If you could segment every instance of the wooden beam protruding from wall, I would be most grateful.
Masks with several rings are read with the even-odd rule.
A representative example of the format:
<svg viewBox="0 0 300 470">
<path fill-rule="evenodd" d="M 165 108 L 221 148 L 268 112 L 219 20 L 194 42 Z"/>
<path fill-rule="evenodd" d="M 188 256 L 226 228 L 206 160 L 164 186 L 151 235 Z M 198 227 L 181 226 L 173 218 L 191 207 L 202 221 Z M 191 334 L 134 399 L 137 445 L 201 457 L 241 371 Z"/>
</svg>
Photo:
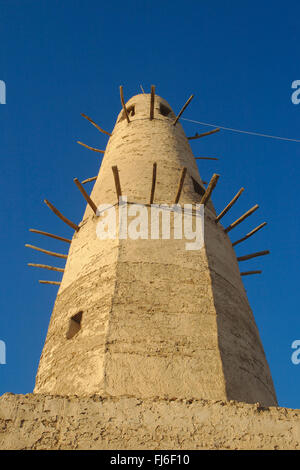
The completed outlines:
<svg viewBox="0 0 300 470">
<path fill-rule="evenodd" d="M 191 95 L 190 97 L 184 105 L 176 117 L 173 123 L 174 127 L 176 125 L 179 119 L 191 101 L 193 99 L 194 95 Z"/>
<path fill-rule="evenodd" d="M 213 157 L 212 157 L 195 157 L 196 160 L 214 160 L 216 161 L 220 159 Z"/>
<path fill-rule="evenodd" d="M 106 151 L 95 148 L 92 147 L 87 145 L 80 141 L 77 141 L 77 143 L 86 148 L 88 148 L 88 149 L 93 151 L 96 152 L 103 154 L 106 153 L 104 152 Z"/>
<path fill-rule="evenodd" d="M 41 268 L 51 270 L 60 272 L 64 272 L 64 270 L 63 268 L 55 267 L 47 265 L 31 263 L 28 263 L 28 266 Z"/>
<path fill-rule="evenodd" d="M 246 261 L 256 257 L 262 256 L 270 254 L 270 252 L 269 250 L 265 250 L 265 251 L 258 252 L 243 256 L 237 258 L 238 261 Z"/>
<path fill-rule="evenodd" d="M 153 163 L 152 181 L 152 182 L 150 198 L 150 205 L 153 204 L 154 200 L 155 189 L 156 185 L 156 181 L 157 167 L 157 162 Z"/>
<path fill-rule="evenodd" d="M 155 86 L 153 85 L 151 85 L 151 89 L 150 106 L 150 120 L 153 120 L 154 118 L 154 110 L 155 94 Z"/>
<path fill-rule="evenodd" d="M 220 176 L 219 174 L 213 174 L 213 175 L 208 185 L 204 194 L 201 199 L 200 204 L 202 204 L 206 205 L 211 195 L 211 194 L 215 187 L 217 183 Z"/>
<path fill-rule="evenodd" d="M 85 184 L 93 181 L 97 179 L 97 176 L 96 176 L 89 178 L 81 182 L 81 184 Z"/>
<path fill-rule="evenodd" d="M 257 270 L 255 271 L 241 272 L 240 274 L 241 276 L 252 275 L 257 274 L 261 274 L 262 272 L 261 270 Z"/>
<path fill-rule="evenodd" d="M 39 283 L 44 284 L 58 285 L 62 284 L 60 283 L 62 282 L 52 281 L 39 280 Z"/>
<path fill-rule="evenodd" d="M 28 247 L 37 251 L 39 251 L 52 256 L 60 258 L 67 259 L 67 255 L 62 254 L 53 252 L 46 250 L 43 249 L 35 246 L 33 246 L 29 244 L 25 244 L 25 247 Z"/>
<path fill-rule="evenodd" d="M 75 230 L 75 231 L 79 231 L 79 226 L 74 223 L 61 214 L 55 207 L 51 202 L 45 199 L 44 201 L 45 203 L 52 211 L 56 215 L 64 222 L 69 226 Z"/>
<path fill-rule="evenodd" d="M 226 234 L 242 222 L 248 217 L 256 211 L 259 207 L 257 204 L 250 209 L 250 210 L 245 213 L 238 219 L 230 225 L 224 230 Z"/>
<path fill-rule="evenodd" d="M 106 135 L 110 136 L 112 135 L 108 132 L 104 130 L 98 125 L 89 117 L 83 113 L 81 113 L 82 114 L 80 115 L 86 119 L 102 133 L 106 134 Z"/>
<path fill-rule="evenodd" d="M 216 218 L 215 221 L 218 222 L 219 222 L 224 215 L 225 217 L 225 215 L 239 198 L 243 192 L 244 190 L 244 188 L 242 187 L 230 202 Z"/>
<path fill-rule="evenodd" d="M 46 232 L 34 229 L 29 229 L 29 231 L 35 233 L 50 237 L 51 238 L 66 242 L 70 244 L 72 240 L 59 236 Z"/>
<path fill-rule="evenodd" d="M 258 231 L 263 228 L 263 227 L 267 225 L 267 222 L 264 222 L 250 232 L 244 237 L 238 240 L 231 245 L 234 246 L 235 246 L 240 243 L 246 240 L 253 235 Z"/>
<path fill-rule="evenodd" d="M 120 97 L 122 106 L 128 123 L 130 123 L 130 121 L 127 109 L 125 105 L 123 90 L 123 86 L 120 86 Z"/>
<path fill-rule="evenodd" d="M 86 201 L 96 215 L 97 212 L 97 207 L 85 190 L 77 178 L 74 178 L 74 182 L 83 196 Z"/>
<path fill-rule="evenodd" d="M 118 201 L 119 204 L 119 200 L 122 195 L 121 187 L 120 183 L 118 167 L 116 166 L 112 166 L 113 175 L 114 177 L 115 185 Z"/>
<path fill-rule="evenodd" d="M 186 166 L 185 168 L 184 166 L 182 169 L 179 183 L 176 196 L 175 199 L 175 204 L 177 204 L 179 202 L 183 186 L 187 170 Z"/>
<path fill-rule="evenodd" d="M 215 129 L 201 134 L 197 134 L 194 136 L 188 137 L 188 140 L 192 140 L 201 138 L 206 136 L 211 135 L 215 133 L 220 131 L 221 129 L 222 128 L 217 128 Z"/>
</svg>

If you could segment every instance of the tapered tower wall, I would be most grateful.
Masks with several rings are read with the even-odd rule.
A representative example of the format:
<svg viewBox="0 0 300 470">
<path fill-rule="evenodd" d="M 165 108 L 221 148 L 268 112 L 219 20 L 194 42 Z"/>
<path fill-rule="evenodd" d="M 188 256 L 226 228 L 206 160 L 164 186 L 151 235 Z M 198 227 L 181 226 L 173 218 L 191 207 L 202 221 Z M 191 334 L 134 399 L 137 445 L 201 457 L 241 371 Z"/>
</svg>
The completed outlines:
<svg viewBox="0 0 300 470">
<path fill-rule="evenodd" d="M 204 225 L 205 245 L 201 250 L 186 251 L 186 240 L 134 240 L 128 239 L 100 240 L 96 233 L 98 219 L 88 205 L 78 231 L 73 237 L 62 282 L 58 293 L 37 375 L 35 392 L 55 394 L 84 394 L 99 393 L 112 396 L 187 398 L 234 399 L 271 405 L 277 403 L 271 377 L 255 323 L 241 279 L 235 254 L 230 241 L 220 224 L 215 223 L 215 212 L 211 201 L 206 205 Z M 158 204 L 173 204 L 182 167 L 188 167 L 180 203 L 199 203 L 204 189 L 188 140 L 180 124 L 173 126 L 174 114 L 166 101 L 156 95 L 154 120 L 149 119 L 150 95 L 139 95 L 132 98 L 126 105 L 130 112 L 130 124 L 125 118 L 123 111 L 119 114 L 116 125 L 108 143 L 99 174 L 90 197 L 97 205 L 105 203 L 115 205 L 117 201 L 112 170 L 112 165 L 117 165 L 123 194 L 132 203 L 149 203 L 153 163 L 157 162 L 157 180 L 154 202 Z M 81 330 L 69 340 L 66 335 L 71 317 L 82 311 Z"/>
</svg>

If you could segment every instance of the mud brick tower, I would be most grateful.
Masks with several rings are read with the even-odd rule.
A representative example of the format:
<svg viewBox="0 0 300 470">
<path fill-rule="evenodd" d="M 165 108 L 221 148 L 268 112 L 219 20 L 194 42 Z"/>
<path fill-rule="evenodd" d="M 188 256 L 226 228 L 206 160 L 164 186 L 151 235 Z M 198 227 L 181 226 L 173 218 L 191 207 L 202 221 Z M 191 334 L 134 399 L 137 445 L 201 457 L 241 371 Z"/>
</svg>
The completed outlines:
<svg viewBox="0 0 300 470">
<path fill-rule="evenodd" d="M 88 202 L 82 221 L 79 225 L 73 224 L 74 232 L 49 327 L 36 379 L 35 393 L 54 395 L 86 395 L 99 394 L 112 397 L 124 396 L 146 398 L 160 397 L 192 399 L 232 400 L 276 406 L 276 397 L 270 373 L 255 321 L 246 296 L 238 262 L 267 252 L 255 253 L 238 259 L 227 232 L 255 210 L 255 206 L 231 226 L 224 228 L 220 222 L 222 216 L 240 196 L 241 190 L 218 217 L 210 197 L 219 175 L 214 175 L 208 187 L 203 183 L 188 139 L 179 121 L 167 102 L 155 94 L 153 87 L 151 94 L 142 94 L 132 97 L 125 106 L 121 89 L 122 108 L 108 142 L 99 173 L 89 197 L 77 179 L 77 185 Z M 96 232 L 99 216 L 94 209 L 100 204 L 111 204 L 119 211 L 118 197 L 127 196 L 128 202 L 146 204 L 149 212 L 151 202 L 158 204 L 171 204 L 177 201 L 181 204 L 204 204 L 204 247 L 199 250 L 186 250 L 186 239 L 114 239 L 100 240 Z"/>
</svg>

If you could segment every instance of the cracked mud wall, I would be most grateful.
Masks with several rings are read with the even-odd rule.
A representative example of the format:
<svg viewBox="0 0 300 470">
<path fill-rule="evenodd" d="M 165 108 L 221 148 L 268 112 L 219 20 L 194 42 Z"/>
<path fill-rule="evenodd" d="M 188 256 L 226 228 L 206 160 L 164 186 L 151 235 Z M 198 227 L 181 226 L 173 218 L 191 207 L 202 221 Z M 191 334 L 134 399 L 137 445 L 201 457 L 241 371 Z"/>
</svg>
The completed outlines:
<svg viewBox="0 0 300 470">
<path fill-rule="evenodd" d="M 115 398 L 104 398 L 100 396 L 84 397 L 73 397 L 51 396 L 36 394 L 22 395 L 4 394 L 0 399 L 0 450 L 29 449 L 111 449 L 115 450 L 146 449 L 160 450 L 167 449 L 300 449 L 300 411 L 276 407 L 265 408 L 257 404 L 202 400 L 193 400 L 139 399 L 127 397 Z"/>
</svg>

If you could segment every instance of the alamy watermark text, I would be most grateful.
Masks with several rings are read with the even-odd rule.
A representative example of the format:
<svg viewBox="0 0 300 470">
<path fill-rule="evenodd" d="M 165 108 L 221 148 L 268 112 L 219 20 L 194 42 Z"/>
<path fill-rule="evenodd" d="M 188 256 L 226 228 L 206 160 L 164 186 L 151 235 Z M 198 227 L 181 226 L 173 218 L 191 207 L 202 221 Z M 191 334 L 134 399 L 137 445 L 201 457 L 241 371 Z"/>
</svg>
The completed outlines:
<svg viewBox="0 0 300 470">
<path fill-rule="evenodd" d="M 293 104 L 298 105 L 300 102 L 300 80 L 294 80 L 292 83 L 292 89 L 296 90 L 293 92 L 291 96 L 291 100 Z"/>
<path fill-rule="evenodd" d="M 139 239 L 166 240 L 186 240 L 185 247 L 186 250 L 200 250 L 204 244 L 204 206 L 201 204 L 185 204 L 182 206 L 179 204 L 156 204 L 148 205 L 133 203 L 127 203 L 127 197 L 124 196 L 119 198 L 118 213 L 117 215 L 116 207 L 110 204 L 101 204 L 97 209 L 97 215 L 100 219 L 97 225 L 96 231 L 97 235 L 100 240 L 114 239 L 128 239 L 135 240 Z"/>
<path fill-rule="evenodd" d="M 0 340 L 0 365 L 2 365 L 6 364 L 6 345 L 4 341 Z"/>
<path fill-rule="evenodd" d="M 0 80 L 0 104 L 6 104 L 6 85 L 4 81 L 2 80 Z"/>
</svg>

